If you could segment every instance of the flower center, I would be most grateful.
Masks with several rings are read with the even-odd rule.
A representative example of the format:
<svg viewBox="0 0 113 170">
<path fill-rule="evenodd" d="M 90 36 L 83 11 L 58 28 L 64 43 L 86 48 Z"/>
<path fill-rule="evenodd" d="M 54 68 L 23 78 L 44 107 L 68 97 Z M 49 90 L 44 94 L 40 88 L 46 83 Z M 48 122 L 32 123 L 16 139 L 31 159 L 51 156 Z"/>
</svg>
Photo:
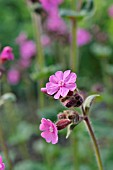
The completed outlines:
<svg viewBox="0 0 113 170">
<path fill-rule="evenodd" d="M 53 130 L 53 129 L 50 125 L 49 130 L 52 134 Z"/>
<path fill-rule="evenodd" d="M 65 85 L 63 84 L 65 84 L 63 80 L 60 80 L 58 83 L 58 85 L 61 87 Z"/>
</svg>

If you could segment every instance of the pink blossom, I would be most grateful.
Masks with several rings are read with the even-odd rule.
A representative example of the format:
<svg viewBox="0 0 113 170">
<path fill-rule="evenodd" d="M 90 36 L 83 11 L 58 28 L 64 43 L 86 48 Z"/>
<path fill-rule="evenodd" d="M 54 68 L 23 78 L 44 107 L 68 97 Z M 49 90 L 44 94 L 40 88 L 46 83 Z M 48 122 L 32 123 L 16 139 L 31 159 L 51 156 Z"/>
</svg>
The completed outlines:
<svg viewBox="0 0 113 170">
<path fill-rule="evenodd" d="M 45 47 L 49 46 L 51 44 L 51 40 L 50 40 L 49 36 L 45 35 L 42 35 L 41 40 L 42 45 Z"/>
<path fill-rule="evenodd" d="M 0 58 L 2 62 L 9 60 L 13 60 L 14 59 L 14 55 L 12 51 L 12 48 L 9 46 L 5 46 L 7 47 L 4 47 L 0 55 Z"/>
<path fill-rule="evenodd" d="M 36 54 L 36 43 L 35 45 L 34 41 L 30 40 L 27 40 L 23 42 L 20 46 L 20 54 L 23 59 L 30 59 L 32 57 Z"/>
<path fill-rule="evenodd" d="M 8 81 L 11 85 L 15 85 L 19 83 L 20 79 L 20 72 L 16 69 L 12 68 L 14 69 L 9 70 L 7 77 Z"/>
<path fill-rule="evenodd" d="M 54 95 L 55 100 L 56 99 L 59 99 L 61 96 L 64 97 L 68 94 L 69 91 L 74 91 L 76 89 L 76 85 L 75 80 L 76 82 L 77 75 L 69 70 L 68 70 L 63 73 L 62 71 L 58 71 L 54 74 L 56 75 L 51 75 L 49 79 L 49 81 L 50 82 L 46 83 L 46 88 L 48 96 L 49 95 Z"/>
<path fill-rule="evenodd" d="M 5 165 L 2 161 L 2 156 L 0 154 L 0 170 L 5 170 Z"/>
<path fill-rule="evenodd" d="M 16 43 L 19 45 L 20 45 L 27 40 L 27 36 L 26 33 L 23 32 L 22 31 L 16 39 Z"/>
<path fill-rule="evenodd" d="M 51 12 L 49 13 L 48 18 L 46 23 L 47 25 L 47 29 L 50 31 L 58 32 L 62 33 L 66 32 L 67 28 L 65 23 L 61 17 L 60 18 L 58 8 L 52 8 Z"/>
<path fill-rule="evenodd" d="M 52 121 L 48 119 L 42 118 L 41 123 L 39 129 L 44 132 L 41 133 L 41 135 L 46 141 L 46 142 L 50 143 L 51 141 L 52 144 L 56 144 L 58 141 L 58 131 L 56 126 Z"/>
<path fill-rule="evenodd" d="M 109 7 L 108 10 L 108 14 L 112 19 L 113 17 L 113 5 Z"/>
<path fill-rule="evenodd" d="M 62 0 L 39 0 L 41 3 L 44 10 L 48 12 L 53 8 L 58 6 L 59 5 L 64 1 Z"/>
<path fill-rule="evenodd" d="M 91 40 L 91 36 L 89 32 L 87 30 L 79 28 L 77 31 L 77 44 L 78 46 L 82 46 L 89 43 Z"/>
</svg>

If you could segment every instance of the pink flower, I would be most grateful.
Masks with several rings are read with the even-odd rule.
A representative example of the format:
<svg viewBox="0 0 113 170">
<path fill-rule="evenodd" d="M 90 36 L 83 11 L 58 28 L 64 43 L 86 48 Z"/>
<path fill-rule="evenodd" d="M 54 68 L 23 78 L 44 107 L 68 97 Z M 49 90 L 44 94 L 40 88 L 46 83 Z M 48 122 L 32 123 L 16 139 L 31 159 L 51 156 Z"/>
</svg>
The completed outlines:
<svg viewBox="0 0 113 170">
<path fill-rule="evenodd" d="M 108 14 L 112 19 L 113 17 L 113 5 L 109 7 L 108 10 Z"/>
<path fill-rule="evenodd" d="M 65 23 L 61 17 L 60 18 L 58 8 L 52 8 L 51 12 L 49 13 L 48 18 L 46 23 L 47 25 L 47 29 L 50 31 L 58 32 L 63 33 L 67 31 L 67 28 Z"/>
<path fill-rule="evenodd" d="M 9 60 L 13 60 L 14 58 L 13 51 L 12 53 L 12 48 L 9 46 L 5 46 L 7 47 L 4 47 L 0 55 L 0 60 L 3 62 Z"/>
<path fill-rule="evenodd" d="M 0 154 L 0 170 L 5 170 L 5 165 L 2 161 L 2 156 Z"/>
<path fill-rule="evenodd" d="M 77 44 L 78 46 L 82 46 L 89 43 L 91 40 L 91 36 L 89 32 L 87 30 L 79 28 L 77 31 Z"/>
<path fill-rule="evenodd" d="M 27 40 L 23 42 L 20 46 L 20 54 L 23 59 L 29 59 L 35 55 L 36 53 L 36 47 L 35 43 L 31 40 Z"/>
<path fill-rule="evenodd" d="M 42 118 L 41 123 L 39 129 L 44 132 L 41 133 L 41 135 L 46 141 L 46 142 L 50 143 L 51 141 L 52 144 L 56 144 L 58 141 L 58 131 L 56 126 L 52 121 L 48 119 Z"/>
<path fill-rule="evenodd" d="M 47 94 L 51 95 L 55 94 L 54 97 L 55 99 L 59 99 L 61 96 L 64 97 L 68 94 L 69 91 L 74 91 L 76 89 L 76 85 L 75 80 L 76 82 L 77 75 L 69 70 L 68 70 L 63 73 L 62 71 L 58 71 L 54 74 L 56 75 L 51 75 L 49 79 L 49 81 L 50 82 L 46 83 L 46 86 Z"/>
<path fill-rule="evenodd" d="M 16 39 L 16 43 L 19 45 L 20 45 L 27 40 L 27 36 L 26 33 L 23 32 L 22 31 Z"/>
<path fill-rule="evenodd" d="M 59 7 L 57 6 L 59 5 L 64 1 L 62 0 L 39 0 L 41 3 L 44 10 L 48 12 L 53 8 L 55 7 Z"/>
<path fill-rule="evenodd" d="M 12 68 L 14 69 L 9 70 L 7 77 L 8 81 L 11 85 L 15 85 L 19 83 L 20 79 L 20 72 L 16 69 Z"/>
</svg>

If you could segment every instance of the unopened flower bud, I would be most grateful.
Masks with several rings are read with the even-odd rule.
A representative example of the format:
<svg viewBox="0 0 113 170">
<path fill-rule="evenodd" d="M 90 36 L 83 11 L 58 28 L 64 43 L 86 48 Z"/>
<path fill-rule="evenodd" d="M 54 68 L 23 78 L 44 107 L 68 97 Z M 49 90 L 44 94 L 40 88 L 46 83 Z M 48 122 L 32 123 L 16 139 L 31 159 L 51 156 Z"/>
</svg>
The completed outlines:
<svg viewBox="0 0 113 170">
<path fill-rule="evenodd" d="M 71 124 L 71 120 L 67 119 L 62 119 L 58 121 L 57 120 L 56 125 L 58 130 L 61 130 L 65 128 L 70 124 Z"/>
<path fill-rule="evenodd" d="M 74 93 L 76 94 L 73 94 L 69 96 L 68 95 L 64 98 L 61 98 L 60 100 L 63 105 L 69 108 L 73 107 L 77 107 L 81 106 L 83 102 L 83 97 L 78 93 Z"/>
<path fill-rule="evenodd" d="M 63 113 L 60 113 L 57 115 L 58 119 L 66 119 L 67 118 L 67 114 Z"/>
<path fill-rule="evenodd" d="M 3 63 L 8 60 L 13 60 L 14 58 L 14 56 L 12 48 L 9 46 L 5 46 L 7 47 L 4 47 L 0 55 L 0 63 Z"/>
</svg>

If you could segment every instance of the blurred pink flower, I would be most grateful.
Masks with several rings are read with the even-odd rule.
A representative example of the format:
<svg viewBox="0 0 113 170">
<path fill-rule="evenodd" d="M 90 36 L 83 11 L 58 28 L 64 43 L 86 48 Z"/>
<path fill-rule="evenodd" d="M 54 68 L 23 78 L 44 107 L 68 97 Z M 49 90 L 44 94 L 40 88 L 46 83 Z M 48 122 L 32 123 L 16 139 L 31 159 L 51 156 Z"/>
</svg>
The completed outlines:
<svg viewBox="0 0 113 170">
<path fill-rule="evenodd" d="M 5 46 L 7 47 L 4 47 L 0 55 L 0 59 L 3 63 L 4 62 L 8 60 L 13 60 L 14 59 L 14 55 L 12 51 L 12 48 L 9 46 Z"/>
<path fill-rule="evenodd" d="M 64 1 L 62 0 L 38 0 L 41 2 L 42 6 L 45 11 L 50 12 L 51 9 L 55 7 L 59 7 L 57 6 L 59 5 Z"/>
<path fill-rule="evenodd" d="M 113 17 L 113 5 L 111 5 L 108 9 L 108 14 L 112 19 Z"/>
<path fill-rule="evenodd" d="M 41 123 L 39 129 L 44 132 L 41 133 L 41 135 L 46 141 L 46 142 L 50 143 L 51 141 L 52 144 L 56 144 L 58 141 L 58 131 L 56 126 L 52 121 L 48 119 L 42 118 Z"/>
<path fill-rule="evenodd" d="M 5 165 L 2 161 L 2 156 L 0 154 L 0 170 L 5 170 Z"/>
<path fill-rule="evenodd" d="M 77 33 L 77 44 L 79 47 L 89 43 L 91 40 L 91 35 L 87 30 L 80 28 L 78 28 Z"/>
<path fill-rule="evenodd" d="M 31 63 L 31 60 L 29 59 L 20 59 L 19 63 L 20 67 L 24 69 L 29 67 Z"/>
<path fill-rule="evenodd" d="M 46 83 L 46 89 L 41 89 L 41 92 L 42 90 L 45 94 L 47 89 L 47 94 L 50 95 L 56 94 L 54 96 L 55 99 L 59 99 L 61 97 L 59 96 L 65 97 L 68 93 L 70 91 L 74 91 L 76 89 L 76 85 L 75 80 L 76 82 L 77 75 L 69 70 L 68 70 L 63 73 L 62 71 L 58 71 L 54 74 L 56 75 L 51 75 L 49 79 L 49 81 L 50 82 Z"/>
<path fill-rule="evenodd" d="M 42 35 L 41 40 L 42 46 L 46 47 L 50 45 L 51 43 L 51 41 L 48 35 Z"/>
<path fill-rule="evenodd" d="M 36 54 L 36 43 L 35 45 L 34 41 L 30 40 L 27 40 L 23 42 L 20 46 L 20 54 L 23 59 L 30 59 L 32 57 Z"/>
<path fill-rule="evenodd" d="M 47 28 L 49 31 L 53 31 L 62 33 L 66 32 L 67 28 L 65 23 L 61 17 L 60 18 L 58 8 L 52 8 L 51 12 L 49 14 L 47 19 L 47 23 L 45 24 L 47 24 Z"/>
<path fill-rule="evenodd" d="M 10 70 L 9 71 L 7 77 L 8 81 L 11 85 L 15 85 L 19 83 L 20 79 L 20 73 L 17 69 L 13 68 Z"/>
<path fill-rule="evenodd" d="M 27 40 L 27 36 L 26 33 L 23 32 L 22 31 L 16 39 L 16 43 L 19 45 L 20 45 Z"/>
</svg>

